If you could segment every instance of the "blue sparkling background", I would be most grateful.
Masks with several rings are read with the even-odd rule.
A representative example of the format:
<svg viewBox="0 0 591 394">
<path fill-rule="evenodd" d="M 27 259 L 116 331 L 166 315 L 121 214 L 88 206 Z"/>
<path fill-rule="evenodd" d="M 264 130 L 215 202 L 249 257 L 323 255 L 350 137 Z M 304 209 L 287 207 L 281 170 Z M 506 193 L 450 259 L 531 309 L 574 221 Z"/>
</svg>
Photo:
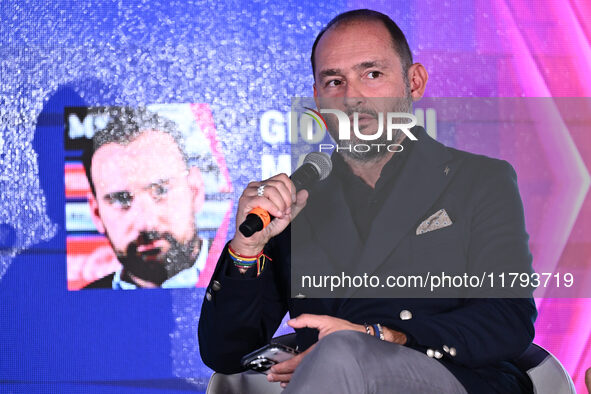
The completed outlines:
<svg viewBox="0 0 591 394">
<path fill-rule="evenodd" d="M 312 79 L 307 56 L 317 31 L 342 7 L 317 2 L 279 3 L 274 2 L 134 1 L 59 1 L 50 3 L 42 2 L 2 2 L 0 32 L 0 154 L 1 165 L 0 178 L 0 345 L 0 386 L 14 392 L 47 391 L 140 392 L 154 386 L 166 391 L 187 389 L 204 390 L 211 371 L 202 364 L 198 351 L 197 326 L 204 289 L 159 290 L 146 292 L 67 292 L 66 285 L 63 162 L 64 106 L 143 105 L 158 103 L 207 103 L 212 107 L 217 131 L 238 196 L 247 180 L 260 177 L 260 150 L 259 115 L 268 109 L 289 110 L 291 96 L 310 95 Z"/>
</svg>

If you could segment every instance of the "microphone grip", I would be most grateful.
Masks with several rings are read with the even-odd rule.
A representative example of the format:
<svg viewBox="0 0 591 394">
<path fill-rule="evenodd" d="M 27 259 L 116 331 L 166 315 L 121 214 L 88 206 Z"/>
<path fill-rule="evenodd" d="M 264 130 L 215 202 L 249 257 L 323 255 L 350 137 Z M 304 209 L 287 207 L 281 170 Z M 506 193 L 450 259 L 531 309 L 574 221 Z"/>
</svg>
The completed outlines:
<svg viewBox="0 0 591 394">
<path fill-rule="evenodd" d="M 255 233 L 261 230 L 269 224 L 273 217 L 266 211 L 259 207 L 255 207 L 257 208 L 252 209 L 243 222 L 239 227 L 239 231 L 246 237 L 250 237 Z"/>
<path fill-rule="evenodd" d="M 294 185 L 297 192 L 310 186 L 316 181 L 320 180 L 320 176 L 318 171 L 311 163 L 306 163 L 298 168 L 290 177 Z"/>
<path fill-rule="evenodd" d="M 250 211 L 245 220 L 239 227 L 239 231 L 246 237 L 250 237 L 256 232 L 261 230 L 267 226 L 273 218 L 270 214 L 261 208 L 255 208 Z M 309 187 L 322 178 L 320 171 L 313 163 L 303 163 L 290 177 L 295 187 L 296 192 Z"/>
<path fill-rule="evenodd" d="M 246 237 L 250 237 L 255 233 L 263 229 L 263 222 L 258 215 L 253 213 L 249 213 L 246 218 L 243 222 L 239 227 L 239 231 Z"/>
</svg>

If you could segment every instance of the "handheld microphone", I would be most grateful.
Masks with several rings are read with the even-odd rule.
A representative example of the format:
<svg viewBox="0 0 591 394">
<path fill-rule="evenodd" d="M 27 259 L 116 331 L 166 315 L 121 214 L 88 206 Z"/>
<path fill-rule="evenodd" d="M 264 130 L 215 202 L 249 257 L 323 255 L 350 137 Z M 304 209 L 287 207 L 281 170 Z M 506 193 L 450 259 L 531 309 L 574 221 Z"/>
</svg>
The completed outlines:
<svg viewBox="0 0 591 394">
<path fill-rule="evenodd" d="M 300 190 L 309 188 L 317 182 L 326 178 L 330 173 L 332 169 L 332 162 L 327 154 L 319 152 L 312 152 L 306 155 L 303 163 L 290 177 L 296 188 L 296 193 Z M 266 227 L 273 218 L 267 211 L 259 207 L 250 211 L 243 223 L 239 226 L 239 230 L 245 237 L 249 237 Z"/>
</svg>

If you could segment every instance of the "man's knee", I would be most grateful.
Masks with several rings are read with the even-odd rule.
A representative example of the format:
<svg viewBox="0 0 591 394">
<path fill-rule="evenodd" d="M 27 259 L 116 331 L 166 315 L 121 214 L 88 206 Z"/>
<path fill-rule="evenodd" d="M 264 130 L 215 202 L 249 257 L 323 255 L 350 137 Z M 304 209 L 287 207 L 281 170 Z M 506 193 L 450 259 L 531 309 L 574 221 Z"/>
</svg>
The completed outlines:
<svg viewBox="0 0 591 394">
<path fill-rule="evenodd" d="M 332 362 L 338 361 L 344 363 L 357 363 L 358 357 L 363 353 L 364 347 L 364 339 L 367 339 L 367 334 L 349 330 L 343 330 L 328 335 L 320 340 L 317 344 L 314 352 L 324 359 L 332 360 Z"/>
<path fill-rule="evenodd" d="M 386 359 L 388 364 L 396 369 L 400 368 L 404 369 L 413 365 L 423 366 L 426 363 L 433 361 L 424 355 L 404 346 L 382 341 L 365 333 L 349 330 L 344 330 L 330 334 L 319 341 L 313 351 L 318 353 L 318 357 L 325 361 L 332 361 L 332 364 L 338 363 L 344 366 L 353 364 L 358 365 L 363 359 L 363 366 L 382 365 Z"/>
<path fill-rule="evenodd" d="M 313 377 L 319 378 L 318 373 L 323 374 L 322 379 L 336 379 L 341 383 L 345 383 L 351 379 L 359 381 L 363 380 L 360 364 L 363 358 L 364 347 L 363 340 L 367 334 L 357 332 L 349 330 L 343 330 L 328 335 L 320 340 L 308 355 L 304 357 L 294 376 L 298 375 L 298 372 L 302 373 L 302 366 L 306 374 L 306 379 Z M 329 375 L 323 376 L 330 371 Z"/>
<path fill-rule="evenodd" d="M 297 368 L 286 390 L 290 392 L 329 392 L 328 390 L 335 392 L 362 392 L 366 384 L 360 363 L 363 359 L 363 341 L 367 334 L 346 330 L 348 331 L 340 331 L 330 334 L 318 341 L 312 351 L 303 358 L 301 363 Z"/>
</svg>

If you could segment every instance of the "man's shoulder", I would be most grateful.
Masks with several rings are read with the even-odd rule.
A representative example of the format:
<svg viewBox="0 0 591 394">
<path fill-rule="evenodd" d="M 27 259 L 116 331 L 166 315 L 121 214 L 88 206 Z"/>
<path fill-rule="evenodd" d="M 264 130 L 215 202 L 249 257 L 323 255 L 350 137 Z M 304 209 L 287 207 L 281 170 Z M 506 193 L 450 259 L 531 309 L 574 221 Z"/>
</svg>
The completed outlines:
<svg viewBox="0 0 591 394">
<path fill-rule="evenodd" d="M 515 179 L 515 171 L 512 165 L 508 162 L 506 160 L 494 158 L 487 156 L 473 153 L 445 146 L 455 160 L 460 160 L 462 163 L 462 168 L 478 175 L 478 177 L 503 176 L 509 176 Z"/>
<path fill-rule="evenodd" d="M 112 284 L 115 274 L 115 272 L 112 273 L 106 276 L 96 280 L 83 287 L 83 289 L 104 289 L 108 288 L 110 289 L 112 288 Z"/>
<path fill-rule="evenodd" d="M 487 177 L 491 176 L 496 177 L 504 177 L 509 176 L 515 179 L 515 172 L 512 166 L 507 161 L 450 147 L 435 139 L 428 135 L 424 129 L 420 128 L 417 132 L 422 142 L 421 146 L 419 150 L 423 156 L 422 159 L 425 164 L 430 161 L 425 158 L 435 158 L 434 162 L 438 165 L 445 163 L 454 171 L 454 164 L 456 168 L 461 170 L 455 174 L 460 173 L 465 176 L 474 177 Z"/>
</svg>

